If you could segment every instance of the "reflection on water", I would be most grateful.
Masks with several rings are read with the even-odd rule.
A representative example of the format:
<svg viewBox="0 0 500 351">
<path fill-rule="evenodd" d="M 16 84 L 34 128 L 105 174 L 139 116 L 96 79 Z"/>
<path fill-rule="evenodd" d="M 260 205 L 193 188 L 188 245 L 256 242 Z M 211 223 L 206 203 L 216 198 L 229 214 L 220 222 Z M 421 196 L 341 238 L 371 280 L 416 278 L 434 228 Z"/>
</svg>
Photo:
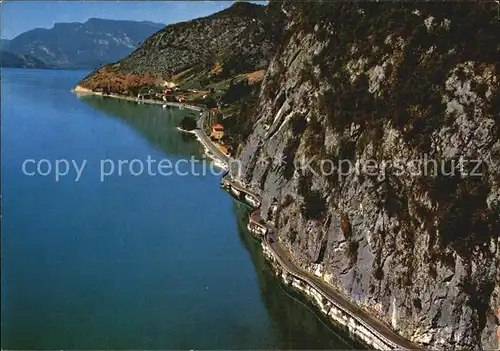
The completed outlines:
<svg viewBox="0 0 500 351">
<path fill-rule="evenodd" d="M 92 95 L 78 95 L 80 100 L 114 118 L 118 118 L 138 132 L 149 142 L 166 153 L 180 157 L 188 158 L 192 155 L 197 156 L 202 156 L 200 143 L 194 142 L 194 135 L 177 132 L 176 129 L 183 117 L 196 113 L 188 109 L 181 109 L 170 107 L 163 108 L 161 105 L 141 104 L 125 100 L 107 97 Z"/>
<path fill-rule="evenodd" d="M 262 251 L 260 243 L 246 228 L 250 211 L 249 207 L 235 200 L 233 209 L 238 221 L 238 229 L 240 238 L 250 254 L 257 273 L 262 298 L 272 321 L 272 325 L 278 335 L 279 340 L 283 349 L 297 348 L 302 349 L 325 348 L 337 349 L 341 348 L 350 349 L 366 349 L 364 345 L 348 336 L 346 332 L 340 330 L 329 324 L 315 307 L 305 300 L 303 296 L 282 284 L 274 274 Z M 287 321 L 285 328 L 283 321 Z"/>
</svg>

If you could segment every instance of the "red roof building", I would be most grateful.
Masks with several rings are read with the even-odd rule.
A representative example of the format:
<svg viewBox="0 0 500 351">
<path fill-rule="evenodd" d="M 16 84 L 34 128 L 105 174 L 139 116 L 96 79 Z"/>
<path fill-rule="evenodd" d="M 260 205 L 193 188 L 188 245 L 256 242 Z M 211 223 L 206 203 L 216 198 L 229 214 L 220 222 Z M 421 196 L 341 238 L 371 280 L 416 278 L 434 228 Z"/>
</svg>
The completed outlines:
<svg viewBox="0 0 500 351">
<path fill-rule="evenodd" d="M 219 124 L 214 124 L 212 127 L 213 130 L 216 131 L 223 131 L 224 129 L 223 125 Z"/>
<path fill-rule="evenodd" d="M 212 138 L 218 140 L 222 139 L 224 135 L 224 128 L 221 124 L 217 123 L 212 126 L 212 130 L 211 135 Z"/>
</svg>

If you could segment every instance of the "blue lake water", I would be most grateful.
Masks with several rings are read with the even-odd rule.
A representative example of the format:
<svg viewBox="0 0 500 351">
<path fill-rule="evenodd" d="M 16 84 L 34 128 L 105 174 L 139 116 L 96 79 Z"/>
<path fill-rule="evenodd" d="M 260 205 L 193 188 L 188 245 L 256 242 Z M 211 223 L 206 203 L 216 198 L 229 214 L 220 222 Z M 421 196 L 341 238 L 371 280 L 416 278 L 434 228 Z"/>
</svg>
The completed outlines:
<svg viewBox="0 0 500 351">
<path fill-rule="evenodd" d="M 100 180 L 100 160 L 126 160 L 167 159 L 171 162 L 194 155 L 199 161 L 203 158 L 200 145 L 190 137 L 177 131 L 175 127 L 189 111 L 92 96 L 79 97 L 69 91 L 87 72 L 13 69 L 2 69 L 2 132 L 1 145 L 2 167 L 2 349 L 291 349 L 301 348 L 344 349 L 353 346 L 350 340 L 331 327 L 327 327 L 300 299 L 292 298 L 273 275 L 260 252 L 259 245 L 245 229 L 248 210 L 219 188 L 219 175 L 194 176 L 131 175 L 129 171 Z M 54 174 L 27 176 L 22 171 L 23 161 L 46 159 L 54 166 L 56 160 L 74 160 L 78 165 L 87 162 L 78 183 L 73 170 L 56 182 Z M 34 172 L 37 166 L 27 162 L 27 172 Z"/>
</svg>

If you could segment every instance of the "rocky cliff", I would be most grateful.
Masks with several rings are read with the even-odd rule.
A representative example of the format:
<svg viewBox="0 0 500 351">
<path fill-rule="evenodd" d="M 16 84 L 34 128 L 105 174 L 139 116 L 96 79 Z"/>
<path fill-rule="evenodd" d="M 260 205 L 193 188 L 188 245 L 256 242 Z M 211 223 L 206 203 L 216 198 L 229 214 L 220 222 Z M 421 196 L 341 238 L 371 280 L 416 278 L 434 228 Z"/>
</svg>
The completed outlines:
<svg viewBox="0 0 500 351">
<path fill-rule="evenodd" d="M 293 261 L 299 266 L 318 275 L 360 306 L 378 316 L 406 338 L 426 347 L 453 349 L 493 349 L 498 347 L 496 311 L 500 304 L 500 146 L 498 36 L 499 26 L 496 3 L 428 3 L 424 4 L 284 2 L 273 4 L 287 17 L 282 41 L 269 65 L 261 90 L 253 130 L 239 156 L 243 166 L 239 178 L 263 196 L 261 215 L 276 224 L 280 241 L 288 250 Z"/>
</svg>

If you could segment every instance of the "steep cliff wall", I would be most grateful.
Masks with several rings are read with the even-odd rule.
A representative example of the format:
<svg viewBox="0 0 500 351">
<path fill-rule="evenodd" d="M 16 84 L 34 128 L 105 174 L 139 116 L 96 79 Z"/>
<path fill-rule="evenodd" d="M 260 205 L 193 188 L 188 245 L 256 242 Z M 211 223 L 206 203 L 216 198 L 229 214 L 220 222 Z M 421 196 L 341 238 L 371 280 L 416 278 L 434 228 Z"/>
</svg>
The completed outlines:
<svg viewBox="0 0 500 351">
<path fill-rule="evenodd" d="M 500 148 L 498 36 L 497 9 L 495 3 L 475 4 L 286 3 L 279 4 L 288 19 L 282 43 L 270 64 L 262 88 L 253 131 L 239 157 L 243 165 L 241 180 L 263 195 L 262 216 L 276 223 L 281 241 L 296 264 L 320 276 L 367 310 L 377 315 L 402 335 L 424 346 L 453 349 L 492 349 L 497 347 L 497 308 L 500 304 Z"/>
</svg>

